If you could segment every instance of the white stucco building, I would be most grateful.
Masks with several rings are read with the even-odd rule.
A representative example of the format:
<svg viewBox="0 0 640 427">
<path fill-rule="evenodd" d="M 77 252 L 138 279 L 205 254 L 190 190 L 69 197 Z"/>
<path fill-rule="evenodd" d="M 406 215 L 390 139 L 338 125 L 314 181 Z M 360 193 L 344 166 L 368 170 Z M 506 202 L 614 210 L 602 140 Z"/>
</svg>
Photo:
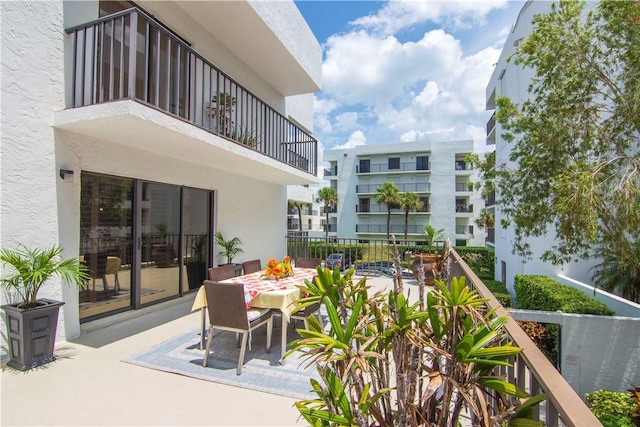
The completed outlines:
<svg viewBox="0 0 640 427">
<path fill-rule="evenodd" d="M 595 263 L 594 259 L 571 263 L 564 266 L 556 266 L 540 260 L 541 254 L 553 244 L 554 235 L 550 233 L 545 236 L 529 238 L 533 257 L 529 260 L 512 252 L 515 233 L 513 226 L 505 228 L 501 224 L 502 216 L 499 208 L 490 204 L 489 209 L 495 213 L 495 232 L 496 280 L 502 280 L 513 294 L 514 276 L 518 274 L 540 274 L 559 279 L 559 275 L 566 276 L 584 283 L 591 284 L 592 271 L 589 270 Z M 533 30 L 532 20 L 535 14 L 550 13 L 552 2 L 527 1 L 523 6 L 505 44 L 486 89 L 487 110 L 496 109 L 495 100 L 498 95 L 506 96 L 519 106 L 529 98 L 528 87 L 535 72 L 531 69 L 524 69 L 512 62 L 507 62 L 507 58 L 514 54 L 516 48 Z M 515 165 L 509 160 L 511 148 L 502 137 L 502 130 L 500 124 L 495 122 L 492 116 L 487 125 L 487 144 L 495 145 L 496 157 L 496 165 Z M 499 200 L 499 193 L 495 196 Z"/>
<path fill-rule="evenodd" d="M 244 253 L 233 262 L 279 256 L 285 252 L 287 185 L 307 185 L 322 182 L 317 176 L 317 142 L 313 136 L 313 93 L 321 89 L 321 47 L 292 1 L 265 2 L 243 1 L 222 2 L 140 1 L 135 5 L 125 2 L 51 0 L 44 2 L 1 2 L 2 53 L 1 238 L 2 247 L 62 245 L 65 258 L 78 257 L 92 270 L 94 277 L 81 292 L 54 280 L 42 290 L 41 296 L 65 301 L 57 333 L 61 340 L 78 336 L 81 322 L 175 298 L 197 287 L 207 272 L 203 268 L 227 261 L 218 257 L 212 236 L 218 230 L 227 238 L 240 237 Z"/>
<path fill-rule="evenodd" d="M 401 192 L 413 192 L 419 194 L 423 207 L 418 212 L 409 212 L 408 240 L 420 241 L 424 224 L 431 224 L 437 229 L 443 228 L 451 242 L 457 245 L 485 246 L 485 230 L 477 228 L 475 221 L 484 205 L 482 197 L 468 185 L 470 181 L 477 181 L 477 174 L 465 160 L 466 156 L 474 151 L 473 140 L 439 142 L 418 142 L 360 146 L 350 149 L 324 150 L 323 157 L 330 166 L 325 172 L 325 178 L 338 194 L 338 205 L 336 211 L 330 214 L 330 235 L 343 238 L 372 239 L 386 239 L 387 206 L 376 203 L 375 196 L 378 187 L 388 181 L 394 182 Z M 390 230 L 398 239 L 402 239 L 404 234 L 405 212 L 400 208 L 392 210 Z"/>
</svg>

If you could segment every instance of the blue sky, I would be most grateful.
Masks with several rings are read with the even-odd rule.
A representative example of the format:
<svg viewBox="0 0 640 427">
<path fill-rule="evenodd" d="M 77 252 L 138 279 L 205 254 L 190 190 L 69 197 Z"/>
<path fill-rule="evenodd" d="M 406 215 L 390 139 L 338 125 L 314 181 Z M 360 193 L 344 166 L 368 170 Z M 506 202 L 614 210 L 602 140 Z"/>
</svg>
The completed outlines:
<svg viewBox="0 0 640 427">
<path fill-rule="evenodd" d="M 508 33 L 524 2 L 511 0 L 470 0 L 459 2 L 444 0 L 380 1 L 322 1 L 303 0 L 295 2 L 323 49 L 323 90 L 314 96 L 314 134 L 324 148 L 341 148 L 359 145 L 416 141 L 448 141 L 474 138 L 477 147 L 484 144 L 485 127 L 491 113 L 485 110 L 485 89 Z"/>
</svg>

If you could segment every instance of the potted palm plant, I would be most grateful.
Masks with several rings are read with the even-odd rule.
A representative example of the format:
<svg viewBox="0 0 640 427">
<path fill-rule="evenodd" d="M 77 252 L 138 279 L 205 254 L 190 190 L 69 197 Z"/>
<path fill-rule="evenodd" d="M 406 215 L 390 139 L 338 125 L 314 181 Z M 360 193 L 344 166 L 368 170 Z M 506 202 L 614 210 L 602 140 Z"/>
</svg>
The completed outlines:
<svg viewBox="0 0 640 427">
<path fill-rule="evenodd" d="M 63 249 L 58 246 L 43 249 L 33 248 L 21 244 L 15 249 L 0 249 L 0 261 L 5 267 L 3 276 L 0 281 L 0 286 L 8 292 L 10 299 L 18 301 L 1 307 L 4 311 L 10 357 L 8 366 L 24 371 L 55 360 L 53 353 L 59 309 L 65 302 L 42 298 L 38 298 L 38 294 L 44 284 L 54 277 L 59 277 L 63 283 L 70 284 L 82 288 L 90 276 L 84 266 L 80 264 L 78 258 L 60 259 Z"/>
<path fill-rule="evenodd" d="M 220 257 L 226 258 L 228 264 L 232 264 L 233 259 L 236 255 L 244 252 L 241 247 L 242 242 L 237 236 L 229 240 L 225 240 L 221 232 L 217 231 L 214 235 L 216 243 L 219 246 L 220 250 L 217 255 Z"/>
<path fill-rule="evenodd" d="M 426 239 L 427 254 L 415 254 L 414 256 L 415 260 L 411 268 L 416 279 L 419 279 L 419 273 L 420 265 L 424 264 L 424 277 L 426 284 L 433 285 L 436 276 L 440 270 L 440 266 L 442 258 L 441 255 L 436 252 L 436 242 L 446 240 L 446 234 L 444 229 L 437 229 L 430 224 L 423 224 L 423 233 Z"/>
<path fill-rule="evenodd" d="M 187 271 L 188 285 L 190 290 L 199 288 L 204 280 L 206 279 L 207 265 L 205 257 L 206 253 L 207 243 L 206 239 L 208 235 L 204 234 L 193 237 L 190 247 L 190 257 L 187 258 L 185 263 Z"/>
</svg>

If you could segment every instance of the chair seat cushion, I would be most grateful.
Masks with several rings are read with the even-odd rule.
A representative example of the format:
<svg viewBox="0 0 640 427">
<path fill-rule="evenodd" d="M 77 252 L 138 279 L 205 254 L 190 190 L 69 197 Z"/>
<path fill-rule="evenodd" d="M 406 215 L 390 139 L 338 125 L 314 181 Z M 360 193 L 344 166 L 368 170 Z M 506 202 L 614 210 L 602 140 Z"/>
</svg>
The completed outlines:
<svg viewBox="0 0 640 427">
<path fill-rule="evenodd" d="M 247 315 L 249 322 L 250 322 L 259 318 L 269 313 L 270 309 L 268 308 L 251 308 L 247 310 Z"/>
</svg>

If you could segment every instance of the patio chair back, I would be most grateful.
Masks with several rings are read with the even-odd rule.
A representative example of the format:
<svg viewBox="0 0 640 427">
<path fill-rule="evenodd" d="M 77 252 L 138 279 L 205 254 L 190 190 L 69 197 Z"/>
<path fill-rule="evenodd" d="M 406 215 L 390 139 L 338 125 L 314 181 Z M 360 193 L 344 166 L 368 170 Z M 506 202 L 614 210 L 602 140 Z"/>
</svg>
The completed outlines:
<svg viewBox="0 0 640 427">
<path fill-rule="evenodd" d="M 204 281 L 210 324 L 214 327 L 220 327 L 236 329 L 245 331 L 249 329 L 249 323 L 244 295 L 244 285 L 236 283 L 224 283 L 209 281 Z"/>
<path fill-rule="evenodd" d="M 312 258 L 296 257 L 295 260 L 295 265 L 296 267 L 305 268 L 316 268 L 316 267 L 321 265 L 322 261 L 321 258 Z"/>
<path fill-rule="evenodd" d="M 231 278 L 235 276 L 235 267 L 232 263 L 228 265 L 215 267 L 208 269 L 209 280 L 216 282 L 222 281 Z"/>
<path fill-rule="evenodd" d="M 261 261 L 258 259 L 254 260 L 247 261 L 242 263 L 243 270 L 243 274 L 248 274 L 260 271 L 262 269 L 261 265 Z"/>
</svg>

